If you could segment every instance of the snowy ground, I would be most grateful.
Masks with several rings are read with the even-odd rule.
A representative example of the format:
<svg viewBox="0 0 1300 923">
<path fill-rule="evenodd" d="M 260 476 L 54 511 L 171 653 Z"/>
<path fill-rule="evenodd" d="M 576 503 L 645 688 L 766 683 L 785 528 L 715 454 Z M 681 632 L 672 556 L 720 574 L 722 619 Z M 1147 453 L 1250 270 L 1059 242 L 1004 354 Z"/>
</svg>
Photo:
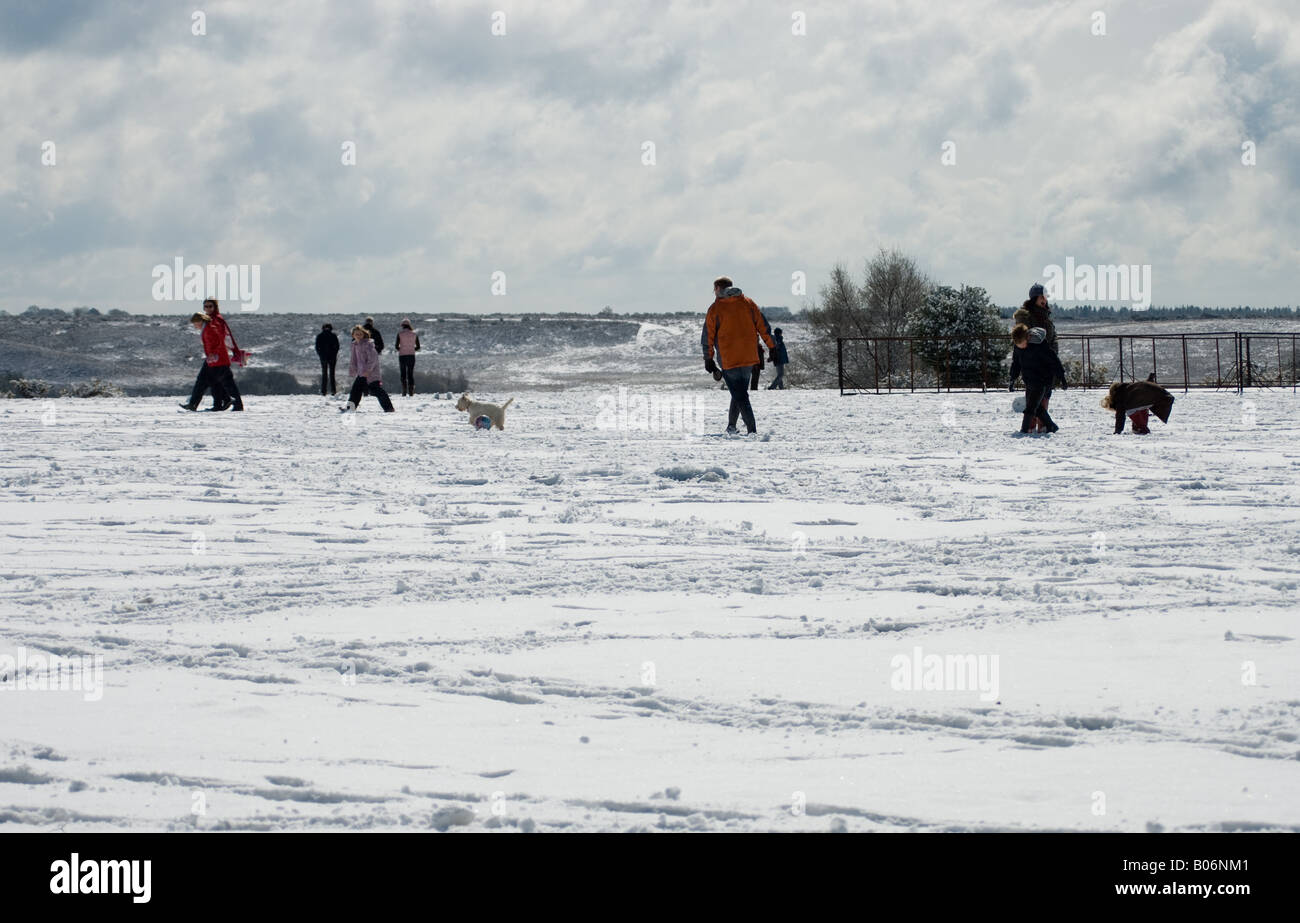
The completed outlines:
<svg viewBox="0 0 1300 923">
<path fill-rule="evenodd" d="M 595 402 L 610 390 L 519 393 L 506 432 L 474 433 L 445 400 L 396 398 L 400 413 L 344 416 L 319 398 L 257 398 L 246 414 L 180 414 L 173 400 L 0 402 L 0 657 L 103 656 L 104 692 L 19 690 L 12 669 L 0 681 L 0 830 L 303 829 L 773 830 L 1300 829 L 1300 513 L 1300 398 L 1286 391 L 1253 394 L 1179 393 L 1172 422 L 1146 437 L 1114 437 L 1097 392 L 1059 392 L 1051 408 L 1063 428 L 1054 438 L 1015 439 L 1009 394 L 858 396 L 792 391 L 756 395 L 763 440 L 601 428 Z M 897 660 L 966 654 L 986 668 L 980 689 L 905 689 Z M 725 395 L 702 391 L 710 431 L 721 429 Z"/>
</svg>

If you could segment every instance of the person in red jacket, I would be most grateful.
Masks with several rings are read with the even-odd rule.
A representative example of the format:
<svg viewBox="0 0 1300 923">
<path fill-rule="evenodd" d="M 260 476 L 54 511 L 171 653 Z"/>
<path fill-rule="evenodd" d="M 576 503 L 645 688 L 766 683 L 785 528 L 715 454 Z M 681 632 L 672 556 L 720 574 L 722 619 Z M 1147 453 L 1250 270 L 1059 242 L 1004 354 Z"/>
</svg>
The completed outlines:
<svg viewBox="0 0 1300 923">
<path fill-rule="evenodd" d="M 197 411 L 204 395 L 208 390 L 212 390 L 213 403 L 209 411 L 222 411 L 228 408 L 231 402 L 220 384 L 213 380 L 212 371 L 207 363 L 205 355 L 196 378 L 190 398 L 179 405 L 184 409 L 190 411 Z M 202 332 L 209 322 L 208 315 L 196 312 L 190 317 L 190 322 L 202 337 Z"/>
<path fill-rule="evenodd" d="M 212 380 L 224 390 L 233 404 L 232 411 L 244 411 L 242 399 L 231 370 L 232 354 L 225 344 L 229 338 L 236 360 L 242 362 L 245 354 L 237 346 L 215 299 L 207 299 L 203 306 L 209 322 L 203 327 L 202 338 L 206 360 Z"/>
<path fill-rule="evenodd" d="M 720 370 L 731 396 L 727 432 L 736 433 L 737 417 L 743 418 L 749 434 L 756 433 L 756 422 L 749 396 L 749 388 L 752 370 L 760 362 L 759 339 L 771 349 L 774 343 L 758 306 L 725 276 L 714 281 L 715 300 L 708 310 L 705 321 L 704 363 L 706 371 L 716 374 Z M 714 362 L 715 351 L 719 362 Z"/>
</svg>

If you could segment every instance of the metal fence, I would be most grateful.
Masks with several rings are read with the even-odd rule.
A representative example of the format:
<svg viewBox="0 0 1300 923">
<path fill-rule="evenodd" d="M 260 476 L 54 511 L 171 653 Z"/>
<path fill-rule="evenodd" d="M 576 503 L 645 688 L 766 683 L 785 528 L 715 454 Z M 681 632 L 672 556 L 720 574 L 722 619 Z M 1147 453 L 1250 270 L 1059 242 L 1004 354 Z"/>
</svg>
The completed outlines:
<svg viewBox="0 0 1300 923">
<path fill-rule="evenodd" d="M 1241 391 L 1246 388 L 1297 388 L 1297 333 L 1215 332 L 1211 333 L 1115 334 L 1058 334 L 1058 355 L 1066 369 L 1070 387 L 1105 388 L 1115 381 L 1145 380 L 1153 371 L 1161 386 L 1185 390 L 1200 388 Z M 838 379 L 841 394 L 905 391 L 971 392 L 1007 388 L 1011 354 L 1009 337 L 956 336 L 937 338 L 903 337 L 838 337 Z"/>
</svg>

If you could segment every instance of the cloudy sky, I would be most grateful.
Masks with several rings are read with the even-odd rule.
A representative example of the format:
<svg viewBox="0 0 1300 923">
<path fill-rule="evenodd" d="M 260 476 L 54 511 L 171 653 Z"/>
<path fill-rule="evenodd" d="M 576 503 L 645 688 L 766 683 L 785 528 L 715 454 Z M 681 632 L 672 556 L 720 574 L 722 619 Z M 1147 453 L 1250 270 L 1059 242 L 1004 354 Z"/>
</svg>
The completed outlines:
<svg viewBox="0 0 1300 923">
<path fill-rule="evenodd" d="M 152 313 L 188 313 L 194 306 L 153 300 L 153 266 L 174 263 L 259 265 L 261 311 L 517 311 L 676 310 L 708 306 L 713 276 L 726 272 L 762 304 L 799 306 L 791 274 L 804 272 L 812 296 L 837 261 L 856 270 L 879 247 L 904 249 L 940 282 L 984 285 L 998 304 L 1018 303 L 1048 264 L 1150 264 L 1156 304 L 1300 304 L 1300 32 L 1297 0 L 1013 0 L 684 2 L 265 0 L 6 0 L 0 21 L 0 310 L 87 305 Z M 506 294 L 492 294 L 494 272 L 504 273 Z M 1243 142 L 1253 142 L 1256 164 L 1243 164 Z M 204 11 L 206 34 L 195 35 L 195 8 Z M 342 163 L 346 143 L 355 144 L 355 166 Z"/>
</svg>

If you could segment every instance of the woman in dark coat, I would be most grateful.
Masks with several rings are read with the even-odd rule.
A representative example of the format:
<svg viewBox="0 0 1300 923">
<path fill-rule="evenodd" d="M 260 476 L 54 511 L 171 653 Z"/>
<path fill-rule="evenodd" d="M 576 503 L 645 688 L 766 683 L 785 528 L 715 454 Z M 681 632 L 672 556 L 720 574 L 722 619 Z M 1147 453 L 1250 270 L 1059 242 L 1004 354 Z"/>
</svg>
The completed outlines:
<svg viewBox="0 0 1300 923">
<path fill-rule="evenodd" d="M 1133 434 L 1149 434 L 1148 415 L 1152 411 L 1163 422 L 1167 424 L 1175 398 L 1166 390 L 1149 378 L 1147 381 L 1116 383 L 1112 384 L 1107 395 L 1101 400 L 1101 407 L 1115 411 L 1115 434 L 1122 434 L 1126 415 L 1131 419 Z"/>
<path fill-rule="evenodd" d="M 1042 329 L 1045 334 L 1044 344 L 1054 353 L 1058 353 L 1058 343 L 1057 336 L 1043 285 L 1035 282 L 1029 290 L 1029 298 L 1013 314 L 1013 323 L 1017 325 L 1022 324 L 1031 329 Z M 1051 397 L 1051 382 L 1042 399 L 1042 406 L 1046 411 Z M 1045 430 L 1040 420 L 1034 419 L 1031 423 L 1031 430 L 1036 432 Z"/>
</svg>

